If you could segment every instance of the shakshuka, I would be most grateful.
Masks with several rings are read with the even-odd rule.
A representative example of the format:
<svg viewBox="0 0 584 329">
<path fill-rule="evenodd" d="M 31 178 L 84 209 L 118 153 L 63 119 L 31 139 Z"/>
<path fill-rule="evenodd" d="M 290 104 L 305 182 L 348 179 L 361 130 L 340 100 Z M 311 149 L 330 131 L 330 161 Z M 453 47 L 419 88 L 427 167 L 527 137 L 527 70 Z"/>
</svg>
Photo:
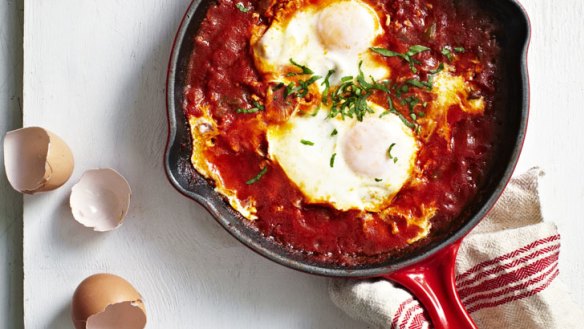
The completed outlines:
<svg viewBox="0 0 584 329">
<path fill-rule="evenodd" d="M 441 0 L 218 0 L 211 5 L 194 39 L 184 106 L 192 137 L 192 164 L 245 220 L 263 235 L 291 250 L 306 254 L 323 262 L 344 265 L 357 265 L 386 259 L 413 244 L 423 244 L 434 231 L 442 230 L 461 214 L 466 203 L 476 195 L 492 162 L 496 121 L 494 107 L 499 52 L 494 21 L 482 14 L 473 1 Z"/>
</svg>

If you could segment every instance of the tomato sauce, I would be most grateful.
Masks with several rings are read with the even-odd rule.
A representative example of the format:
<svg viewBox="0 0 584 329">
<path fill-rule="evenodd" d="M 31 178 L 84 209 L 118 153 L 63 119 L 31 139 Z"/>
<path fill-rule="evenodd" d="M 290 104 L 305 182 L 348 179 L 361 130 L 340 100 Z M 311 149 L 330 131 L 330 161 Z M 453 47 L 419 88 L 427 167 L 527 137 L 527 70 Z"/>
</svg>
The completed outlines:
<svg viewBox="0 0 584 329">
<path fill-rule="evenodd" d="M 191 60 L 188 86 L 185 90 L 185 115 L 201 117 L 200 106 L 208 106 L 221 132 L 203 156 L 218 169 L 225 186 L 236 192 L 240 200 L 255 198 L 258 219 L 248 222 L 266 236 L 293 250 L 304 253 L 317 260 L 342 265 L 356 265 L 379 261 L 410 246 L 409 239 L 418 235 L 420 229 L 398 216 L 383 219 L 380 214 L 355 211 L 339 211 L 327 205 L 305 204 L 303 195 L 277 164 L 267 160 L 266 122 L 271 120 L 269 113 L 239 114 L 235 110 L 248 103 L 253 94 L 265 100 L 268 83 L 255 68 L 249 39 L 253 25 L 269 25 L 270 18 L 263 15 L 265 1 L 241 1 L 242 5 L 251 11 L 245 13 L 236 7 L 238 1 L 220 0 L 211 6 L 194 40 L 195 48 Z M 420 66 L 449 62 L 457 72 L 473 72 L 472 85 L 478 97 L 483 97 L 487 105 L 483 115 L 469 115 L 455 105 L 449 110 L 447 119 L 451 129 L 450 141 L 434 133 L 425 141 L 416 161 L 423 174 L 417 185 L 406 185 L 394 199 L 393 205 L 419 212 L 421 204 L 434 203 L 438 209 L 431 220 L 432 232 L 448 230 L 477 192 L 491 163 L 495 126 L 494 99 L 498 50 L 493 21 L 480 13 L 472 1 L 442 0 L 370 0 L 369 4 L 398 24 L 392 24 L 379 42 L 388 49 L 404 52 L 412 45 L 425 45 L 432 50 L 419 55 Z M 406 79 L 412 75 L 409 66 L 398 58 L 386 58 L 387 65 L 392 69 L 392 79 Z M 453 45 L 465 48 L 451 63 L 440 50 Z M 269 168 L 256 184 L 245 184 L 264 167 Z M 431 239 L 424 239 L 416 244 L 428 243 Z M 429 94 L 419 93 L 423 100 Z M 426 78 L 422 72 L 420 79 Z"/>
</svg>

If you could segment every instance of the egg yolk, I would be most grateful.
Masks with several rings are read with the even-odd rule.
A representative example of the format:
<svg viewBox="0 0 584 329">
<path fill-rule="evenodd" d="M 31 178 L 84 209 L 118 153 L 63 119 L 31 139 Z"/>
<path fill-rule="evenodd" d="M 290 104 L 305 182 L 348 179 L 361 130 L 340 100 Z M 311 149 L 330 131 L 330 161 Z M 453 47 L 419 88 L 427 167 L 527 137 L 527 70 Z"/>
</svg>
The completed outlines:
<svg viewBox="0 0 584 329">
<path fill-rule="evenodd" d="M 383 121 L 371 120 L 355 125 L 347 134 L 343 143 L 343 153 L 344 159 L 348 166 L 356 173 L 373 178 L 384 176 L 390 167 L 390 160 L 387 153 L 389 143 L 392 139 L 392 132 Z"/>
<path fill-rule="evenodd" d="M 332 4 L 321 11 L 318 19 L 317 32 L 322 44 L 328 49 L 341 51 L 362 52 L 371 44 L 376 34 L 376 15 L 372 10 L 354 1 L 346 1 Z"/>
</svg>

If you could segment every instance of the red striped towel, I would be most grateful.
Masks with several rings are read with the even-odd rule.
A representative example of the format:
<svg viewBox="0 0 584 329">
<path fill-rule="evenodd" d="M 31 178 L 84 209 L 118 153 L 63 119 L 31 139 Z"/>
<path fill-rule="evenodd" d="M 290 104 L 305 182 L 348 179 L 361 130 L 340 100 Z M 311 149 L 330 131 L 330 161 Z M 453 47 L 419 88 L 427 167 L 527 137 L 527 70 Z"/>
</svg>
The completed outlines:
<svg viewBox="0 0 584 329">
<path fill-rule="evenodd" d="M 533 169 L 512 180 L 501 198 L 490 213 L 463 242 L 457 259 L 456 280 L 460 297 L 479 328 L 558 329 L 584 328 L 584 312 L 570 300 L 565 288 L 557 279 L 559 273 L 558 264 L 560 245 L 560 236 L 554 223 L 543 222 L 537 188 L 539 178 L 542 174 L 539 169 Z M 329 283 L 329 294 L 336 305 L 354 318 L 367 322 L 375 328 L 413 329 L 430 327 L 427 316 L 419 303 L 406 291 L 384 280 L 366 281 L 332 279 Z"/>
</svg>

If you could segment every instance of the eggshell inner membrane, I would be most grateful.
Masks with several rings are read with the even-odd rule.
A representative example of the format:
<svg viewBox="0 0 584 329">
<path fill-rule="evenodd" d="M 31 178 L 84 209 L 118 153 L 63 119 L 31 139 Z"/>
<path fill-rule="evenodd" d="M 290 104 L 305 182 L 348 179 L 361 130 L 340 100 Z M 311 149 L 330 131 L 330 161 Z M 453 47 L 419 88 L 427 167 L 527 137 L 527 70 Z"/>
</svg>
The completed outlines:
<svg viewBox="0 0 584 329">
<path fill-rule="evenodd" d="M 53 190 L 63 185 L 71 176 L 73 169 L 73 157 L 71 151 L 64 141 L 54 134 L 40 127 L 29 127 L 7 133 L 4 142 L 4 156 L 7 178 L 14 189 L 23 193 L 32 194 L 38 192 Z"/>
<path fill-rule="evenodd" d="M 70 205 L 75 219 L 86 227 L 92 228 L 96 231 L 101 232 L 110 231 L 120 226 L 124 219 L 129 207 L 131 190 L 127 181 L 118 173 L 112 169 L 98 169 L 87 171 L 83 176 L 79 182 L 73 187 L 70 199 Z"/>
<path fill-rule="evenodd" d="M 132 302 L 130 301 L 109 305 L 103 312 L 90 316 L 87 321 L 86 328 L 89 329 L 141 329 L 145 327 L 146 323 L 146 316 L 142 310 Z"/>
</svg>

